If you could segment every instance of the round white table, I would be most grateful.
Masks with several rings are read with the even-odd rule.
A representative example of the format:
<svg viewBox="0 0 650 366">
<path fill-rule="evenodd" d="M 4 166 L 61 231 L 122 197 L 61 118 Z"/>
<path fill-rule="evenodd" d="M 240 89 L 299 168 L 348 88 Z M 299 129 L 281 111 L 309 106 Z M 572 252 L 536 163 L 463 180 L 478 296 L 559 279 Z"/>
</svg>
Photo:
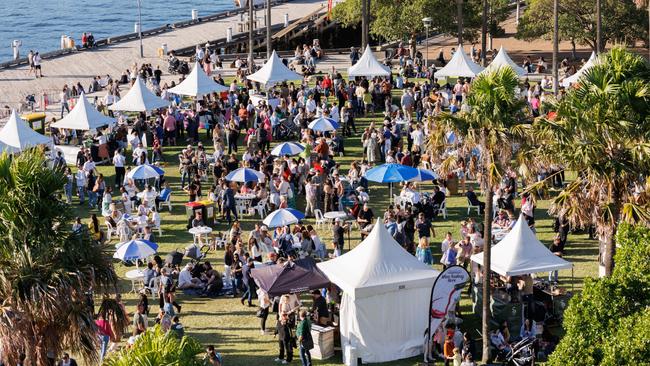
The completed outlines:
<svg viewBox="0 0 650 366">
<path fill-rule="evenodd" d="M 200 243 L 201 241 L 201 236 L 205 235 L 206 237 L 206 243 L 207 241 L 207 236 L 212 232 L 212 228 L 207 226 L 201 226 L 197 227 L 194 227 L 190 229 L 189 228 L 189 233 L 194 235 L 194 240 L 195 244 L 197 240 L 197 238 Z"/>
<path fill-rule="evenodd" d="M 142 283 L 142 287 L 144 287 L 144 275 L 143 271 L 142 271 L 138 269 L 134 269 L 129 271 L 125 273 L 125 277 L 130 280 L 131 280 L 132 284 L 132 292 L 136 293 L 139 291 L 136 287 L 136 282 Z"/>
</svg>

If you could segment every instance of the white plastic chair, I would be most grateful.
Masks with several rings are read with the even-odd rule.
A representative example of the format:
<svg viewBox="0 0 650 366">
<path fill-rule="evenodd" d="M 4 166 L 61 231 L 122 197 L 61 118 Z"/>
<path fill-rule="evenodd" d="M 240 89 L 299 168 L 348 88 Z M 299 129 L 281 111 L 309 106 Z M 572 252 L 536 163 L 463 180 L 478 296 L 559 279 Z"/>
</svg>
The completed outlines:
<svg viewBox="0 0 650 366">
<path fill-rule="evenodd" d="M 446 199 L 441 203 L 440 207 L 437 208 L 436 211 L 438 214 L 442 214 L 444 219 L 448 218 L 447 217 Z"/>
<path fill-rule="evenodd" d="M 263 219 L 266 215 L 266 210 L 267 202 L 268 200 L 266 198 L 259 201 L 256 206 L 252 207 L 253 210 Z"/>
<path fill-rule="evenodd" d="M 477 215 L 480 215 L 480 206 L 478 205 L 473 205 L 469 199 L 467 199 L 468 204 L 467 211 L 467 215 L 469 215 L 472 209 L 476 208 Z"/>
<path fill-rule="evenodd" d="M 314 215 L 316 220 L 316 224 L 319 228 L 320 227 L 326 223 L 326 221 L 321 210 L 319 209 L 314 209 Z"/>
<path fill-rule="evenodd" d="M 247 211 L 247 207 L 246 203 L 242 200 L 236 200 L 236 211 L 238 216 L 240 217 L 244 215 Z"/>
<path fill-rule="evenodd" d="M 107 231 L 107 241 L 110 242 L 113 235 L 118 235 L 118 231 L 117 228 L 113 227 L 109 221 L 105 219 L 105 223 L 107 228 L 106 233 Z"/>
<path fill-rule="evenodd" d="M 167 205 L 169 212 L 173 211 L 172 210 L 172 204 L 171 200 L 172 192 L 170 192 L 167 197 L 163 202 L 163 205 Z"/>
<path fill-rule="evenodd" d="M 155 220 L 153 224 L 153 230 L 158 230 L 159 237 L 160 236 L 162 236 L 161 223 L 160 216 L 158 215 Z"/>
</svg>

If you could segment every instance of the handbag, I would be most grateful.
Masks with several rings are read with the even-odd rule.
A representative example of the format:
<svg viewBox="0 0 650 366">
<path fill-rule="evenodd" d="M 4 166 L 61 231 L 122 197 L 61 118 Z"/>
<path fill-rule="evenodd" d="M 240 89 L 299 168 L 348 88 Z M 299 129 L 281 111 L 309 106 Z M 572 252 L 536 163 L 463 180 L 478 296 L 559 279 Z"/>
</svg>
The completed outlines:
<svg viewBox="0 0 650 366">
<path fill-rule="evenodd" d="M 263 318 L 265 317 L 268 310 L 269 309 L 261 308 L 261 307 L 257 310 L 256 315 L 256 317 L 259 318 Z"/>
</svg>

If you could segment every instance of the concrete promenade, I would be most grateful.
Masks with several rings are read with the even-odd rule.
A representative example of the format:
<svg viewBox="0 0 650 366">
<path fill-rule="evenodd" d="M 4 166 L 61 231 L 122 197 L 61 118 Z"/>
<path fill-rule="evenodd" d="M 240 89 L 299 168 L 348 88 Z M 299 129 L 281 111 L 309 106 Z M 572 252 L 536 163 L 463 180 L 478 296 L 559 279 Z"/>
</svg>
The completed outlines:
<svg viewBox="0 0 650 366">
<path fill-rule="evenodd" d="M 35 79 L 33 75 L 28 75 L 28 66 L 23 66 L 0 71 L 0 106 L 18 107 L 26 95 L 35 93 L 37 100 L 43 92 L 54 95 L 56 100 L 64 84 L 73 85 L 80 81 L 86 89 L 94 76 L 108 74 L 117 79 L 127 68 L 131 69 L 134 64 L 151 63 L 155 69 L 159 64 L 164 73 L 168 73 L 166 59 L 158 57 L 157 50 L 163 43 L 167 44 L 169 50 L 192 46 L 196 44 L 204 44 L 208 41 L 225 37 L 227 28 L 232 27 L 233 35 L 239 34 L 237 24 L 240 20 L 239 14 L 220 20 L 202 23 L 151 36 L 143 39 L 145 59 L 139 58 L 139 39 L 74 53 L 49 60 L 42 60 L 43 79 Z M 285 13 L 289 15 L 289 22 L 299 19 L 321 7 L 325 3 L 321 0 L 296 0 L 274 6 L 272 10 L 272 24 L 283 24 Z M 257 17 L 264 17 L 263 10 L 257 10 Z"/>
</svg>

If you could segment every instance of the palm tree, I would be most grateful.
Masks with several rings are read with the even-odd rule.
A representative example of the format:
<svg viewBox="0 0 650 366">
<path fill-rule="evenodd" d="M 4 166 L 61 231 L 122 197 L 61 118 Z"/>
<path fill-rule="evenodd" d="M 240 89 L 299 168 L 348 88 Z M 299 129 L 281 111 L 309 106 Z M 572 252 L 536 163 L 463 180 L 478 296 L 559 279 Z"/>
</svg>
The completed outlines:
<svg viewBox="0 0 650 366">
<path fill-rule="evenodd" d="M 650 219 L 650 210 L 644 194 L 634 193 L 643 189 L 650 174 L 650 68 L 642 57 L 617 47 L 600 57 L 600 61 L 580 79 L 578 87 L 569 91 L 565 97 L 549 106 L 554 118 L 538 119 L 530 131 L 537 146 L 532 152 L 537 163 L 544 165 L 557 164 L 569 171 L 577 171 L 577 178 L 565 187 L 553 201 L 550 213 L 564 216 L 576 227 L 595 227 L 600 241 L 600 274 L 606 276 L 612 274 L 615 249 L 614 238 L 617 226 L 622 221 L 649 223 Z M 541 188 L 543 181 L 530 188 Z"/>
<path fill-rule="evenodd" d="M 26 355 L 28 365 L 47 366 L 47 353 L 61 354 L 64 349 L 84 357 L 89 362 L 97 360 L 97 332 L 93 317 L 93 311 L 87 304 L 87 292 L 91 290 L 113 289 L 117 280 L 107 248 L 92 240 L 87 229 L 71 232 L 72 217 L 71 207 L 60 199 L 60 193 L 66 180 L 61 171 L 48 168 L 42 152 L 33 150 L 14 157 L 3 154 L 0 158 L 0 297 L 2 304 L 0 311 L 0 346 L 5 362 L 15 364 L 21 353 Z"/>
<path fill-rule="evenodd" d="M 470 108 L 470 112 L 461 112 L 456 116 L 445 113 L 428 121 L 430 134 L 428 149 L 433 157 L 440 156 L 438 174 L 445 176 L 460 167 L 460 158 L 469 157 L 473 151 L 479 151 L 480 156 L 476 165 L 469 164 L 470 171 L 477 179 L 486 195 L 484 219 L 483 276 L 483 313 L 482 320 L 483 342 L 483 361 L 487 362 L 489 355 L 489 345 L 488 328 L 490 316 L 490 293 L 489 282 L 490 272 L 491 233 L 493 197 L 493 187 L 497 186 L 512 165 L 514 143 L 524 134 L 524 112 L 525 102 L 516 97 L 515 89 L 518 85 L 518 77 L 510 67 L 504 67 L 492 72 L 480 75 L 472 83 L 471 91 L 467 98 L 467 103 Z M 447 142 L 447 135 L 452 131 L 457 137 L 457 154 L 445 154 L 451 146 Z"/>
<path fill-rule="evenodd" d="M 154 329 L 150 329 L 139 337 L 131 348 L 125 348 L 119 352 L 112 355 L 104 362 L 104 366 L 141 366 L 158 365 L 181 366 L 201 366 L 207 364 L 200 360 L 198 356 L 203 352 L 201 344 L 193 338 L 184 335 L 180 340 L 175 331 L 164 331 L 157 325 Z"/>
</svg>

